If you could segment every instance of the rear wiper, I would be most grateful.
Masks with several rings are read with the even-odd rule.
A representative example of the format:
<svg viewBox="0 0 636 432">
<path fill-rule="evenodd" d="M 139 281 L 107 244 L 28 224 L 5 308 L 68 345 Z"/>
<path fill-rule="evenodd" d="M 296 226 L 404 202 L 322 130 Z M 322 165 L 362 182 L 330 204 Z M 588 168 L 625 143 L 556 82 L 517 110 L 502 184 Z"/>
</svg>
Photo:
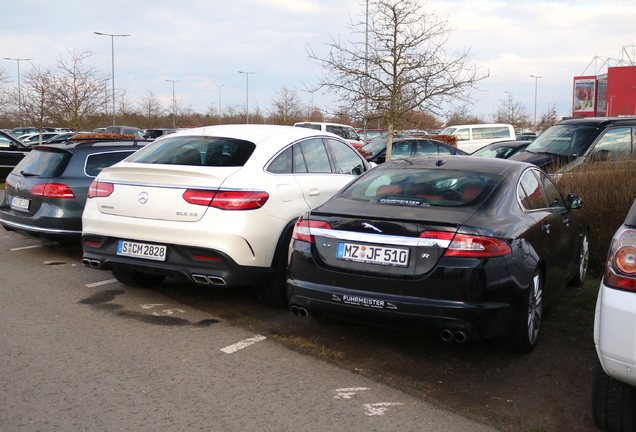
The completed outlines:
<svg viewBox="0 0 636 432">
<path fill-rule="evenodd" d="M 21 171 L 20 174 L 25 177 L 39 177 L 39 175 L 37 174 L 32 173 L 25 171 Z"/>
</svg>

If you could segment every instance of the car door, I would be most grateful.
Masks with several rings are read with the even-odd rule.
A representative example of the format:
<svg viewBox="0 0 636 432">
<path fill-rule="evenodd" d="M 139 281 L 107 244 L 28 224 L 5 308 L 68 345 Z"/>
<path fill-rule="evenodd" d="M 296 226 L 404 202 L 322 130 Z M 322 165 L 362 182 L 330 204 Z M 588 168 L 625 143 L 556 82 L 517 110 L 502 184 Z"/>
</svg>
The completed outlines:
<svg viewBox="0 0 636 432">
<path fill-rule="evenodd" d="M 330 156 L 331 148 L 328 139 L 312 138 L 297 143 L 293 147 L 293 168 L 294 176 L 301 188 L 305 200 L 311 209 L 323 203 L 357 176 L 352 173 L 340 173 L 336 167 L 332 165 L 331 160 L 335 158 Z"/>
<path fill-rule="evenodd" d="M 19 163 L 28 152 L 28 149 L 23 145 L 15 143 L 7 137 L 0 135 L 0 180 L 4 180 L 18 163 Z"/>
<path fill-rule="evenodd" d="M 534 221 L 534 225 L 523 235 L 533 247 L 546 266 L 545 280 L 546 284 L 545 299 L 548 304 L 563 289 L 571 276 L 569 272 L 572 261 L 576 255 L 577 241 L 578 237 L 577 228 L 571 224 L 568 217 L 569 211 L 561 194 L 548 176 L 536 169 L 528 169 L 523 174 L 518 185 L 518 197 L 524 210 Z"/>
</svg>

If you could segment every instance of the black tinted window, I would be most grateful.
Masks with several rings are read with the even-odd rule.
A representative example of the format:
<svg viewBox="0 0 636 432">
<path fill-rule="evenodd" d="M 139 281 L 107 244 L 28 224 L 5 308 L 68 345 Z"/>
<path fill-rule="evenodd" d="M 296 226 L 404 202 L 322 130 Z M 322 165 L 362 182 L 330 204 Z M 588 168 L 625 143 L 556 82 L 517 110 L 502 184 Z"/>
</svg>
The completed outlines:
<svg viewBox="0 0 636 432">
<path fill-rule="evenodd" d="M 86 162 L 85 171 L 87 176 L 95 177 L 105 168 L 111 166 L 127 157 L 135 151 L 119 151 L 117 152 L 113 152 L 99 153 L 88 155 Z"/>
<path fill-rule="evenodd" d="M 180 137 L 169 137 L 163 138 L 137 152 L 130 160 L 130 162 L 158 164 L 192 165 L 214 166 L 218 167 L 227 166 L 243 166 L 255 149 L 255 145 L 251 142 L 231 138 L 192 136 L 182 136 Z"/>
</svg>

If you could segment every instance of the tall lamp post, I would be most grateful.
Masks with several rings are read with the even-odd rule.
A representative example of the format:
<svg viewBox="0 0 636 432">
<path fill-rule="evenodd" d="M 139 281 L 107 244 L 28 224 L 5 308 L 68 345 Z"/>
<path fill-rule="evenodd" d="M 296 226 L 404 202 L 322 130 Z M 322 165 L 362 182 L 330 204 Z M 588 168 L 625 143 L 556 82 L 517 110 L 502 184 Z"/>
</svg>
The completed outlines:
<svg viewBox="0 0 636 432">
<path fill-rule="evenodd" d="M 116 123 L 116 118 L 115 95 L 115 86 L 114 63 L 114 37 L 127 37 L 131 34 L 110 34 L 98 32 L 94 32 L 94 34 L 99 35 L 107 36 L 111 37 L 112 62 L 112 69 L 111 73 L 112 79 L 112 92 L 113 114 L 113 125 L 117 124 Z"/>
<path fill-rule="evenodd" d="M 223 87 L 223 85 L 217 85 L 218 89 L 218 102 L 219 120 L 219 125 L 221 122 L 221 87 Z"/>
<path fill-rule="evenodd" d="M 537 102 L 537 93 L 538 79 L 541 78 L 542 78 L 542 76 L 538 76 L 530 75 L 530 77 L 535 78 L 535 89 L 534 108 L 534 120 L 533 124 L 536 128 L 536 120 Z"/>
<path fill-rule="evenodd" d="M 250 74 L 254 74 L 257 72 L 252 72 L 238 71 L 238 73 L 245 74 L 246 76 L 246 123 L 249 124 L 249 76 Z"/>
<path fill-rule="evenodd" d="M 176 107 L 175 88 L 175 83 L 181 81 L 177 80 L 164 80 L 167 82 L 171 82 L 172 84 L 172 91 L 173 111 L 173 128 L 176 128 Z"/>
<path fill-rule="evenodd" d="M 21 91 L 20 70 L 20 61 L 29 61 L 32 59 L 10 58 L 4 57 L 5 60 L 17 61 L 18 79 L 18 94 L 19 116 L 19 126 L 22 127 L 22 112 Z"/>
</svg>

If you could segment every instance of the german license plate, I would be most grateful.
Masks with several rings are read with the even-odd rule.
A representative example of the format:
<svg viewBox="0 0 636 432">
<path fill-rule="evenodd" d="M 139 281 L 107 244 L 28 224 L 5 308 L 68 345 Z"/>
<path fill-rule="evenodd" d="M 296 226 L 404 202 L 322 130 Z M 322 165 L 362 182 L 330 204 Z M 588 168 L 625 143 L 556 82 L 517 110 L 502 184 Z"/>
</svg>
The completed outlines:
<svg viewBox="0 0 636 432">
<path fill-rule="evenodd" d="M 11 204 L 11 208 L 18 210 L 27 211 L 29 210 L 30 202 L 30 200 L 28 199 L 17 197 L 12 197 Z"/>
<path fill-rule="evenodd" d="M 342 242 L 338 242 L 337 258 L 345 260 L 375 264 L 380 265 L 384 265 L 404 267 L 408 267 L 410 249 L 365 245 Z"/>
<path fill-rule="evenodd" d="M 120 240 L 118 243 L 117 255 L 141 258 L 146 259 L 160 261 L 165 261 L 167 247 L 162 245 L 155 245 L 133 242 Z"/>
</svg>

